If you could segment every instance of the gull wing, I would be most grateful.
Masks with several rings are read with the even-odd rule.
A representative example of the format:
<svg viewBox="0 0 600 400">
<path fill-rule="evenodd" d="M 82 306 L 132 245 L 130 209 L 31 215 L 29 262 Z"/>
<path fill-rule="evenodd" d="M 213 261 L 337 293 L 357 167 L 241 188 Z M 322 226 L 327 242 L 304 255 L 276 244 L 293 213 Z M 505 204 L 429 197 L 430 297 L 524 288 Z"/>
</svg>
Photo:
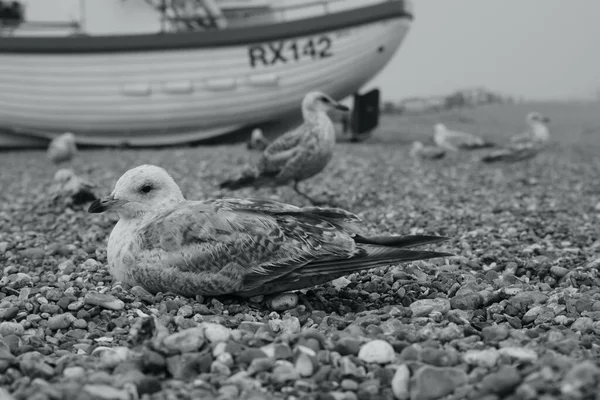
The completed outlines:
<svg viewBox="0 0 600 400">
<path fill-rule="evenodd" d="M 140 230 L 141 250 L 136 261 L 138 268 L 132 273 L 145 275 L 145 281 L 152 281 L 147 276 L 150 272 L 143 269 L 160 262 L 164 269 L 187 277 L 202 294 L 220 294 L 251 290 L 291 272 L 309 262 L 328 256 L 349 257 L 356 246 L 350 234 L 353 230 L 351 222 L 359 220 L 356 216 L 343 210 L 313 207 L 304 209 L 280 203 L 263 200 L 240 200 L 226 199 L 209 202 L 188 202 L 177 208 L 156 216 Z"/>
</svg>

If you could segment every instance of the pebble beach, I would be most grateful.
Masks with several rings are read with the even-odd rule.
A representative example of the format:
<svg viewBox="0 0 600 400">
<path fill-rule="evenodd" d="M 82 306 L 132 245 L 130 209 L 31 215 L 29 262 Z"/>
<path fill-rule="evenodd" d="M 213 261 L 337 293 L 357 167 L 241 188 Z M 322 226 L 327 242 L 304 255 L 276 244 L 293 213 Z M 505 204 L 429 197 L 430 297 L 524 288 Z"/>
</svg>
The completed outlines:
<svg viewBox="0 0 600 400">
<path fill-rule="evenodd" d="M 482 165 L 474 152 L 453 154 L 441 160 L 416 162 L 408 156 L 409 146 L 389 132 L 390 119 L 384 120 L 386 129 L 360 144 L 338 143 L 335 157 L 322 173 L 300 185 L 314 197 L 329 198 L 360 217 L 368 234 L 433 234 L 451 237 L 434 248 L 457 256 L 392 266 L 353 274 L 311 289 L 276 296 L 187 298 L 168 293 L 150 294 L 140 287 L 127 288 L 114 281 L 106 268 L 106 242 L 118 215 L 86 213 L 87 206 L 64 207 L 48 200 L 47 189 L 57 168 L 49 164 L 42 150 L 1 152 L 0 160 L 0 400 L 120 399 L 285 399 L 289 400 L 470 399 L 597 399 L 600 392 L 600 158 L 600 130 L 579 141 L 563 128 L 554 134 L 558 143 L 532 160 L 516 164 Z M 129 168 L 144 163 L 158 164 L 172 174 L 188 200 L 228 196 L 269 198 L 298 205 L 308 205 L 290 188 L 244 189 L 232 194 L 220 192 L 217 183 L 254 157 L 243 144 L 155 149 L 82 149 L 68 167 L 96 183 L 99 197 L 110 193 L 116 180 Z"/>
</svg>

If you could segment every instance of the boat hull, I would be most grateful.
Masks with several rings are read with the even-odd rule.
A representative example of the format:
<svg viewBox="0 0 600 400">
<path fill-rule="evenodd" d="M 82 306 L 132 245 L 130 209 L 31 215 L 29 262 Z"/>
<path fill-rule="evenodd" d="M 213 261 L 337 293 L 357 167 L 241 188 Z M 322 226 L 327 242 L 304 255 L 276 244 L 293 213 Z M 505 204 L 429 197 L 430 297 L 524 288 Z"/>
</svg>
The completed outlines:
<svg viewBox="0 0 600 400">
<path fill-rule="evenodd" d="M 54 135 L 67 131 L 76 133 L 78 143 L 88 145 L 162 146 L 210 139 L 247 127 L 256 126 L 295 114 L 305 93 L 316 88 L 340 100 L 356 92 L 385 66 L 399 47 L 410 26 L 411 18 L 398 14 L 388 18 L 288 37 L 275 36 L 269 40 L 260 40 L 234 45 L 185 47 L 119 49 L 110 47 L 103 51 L 37 51 L 25 52 L 0 43 L 0 147 L 27 147 L 44 146 Z"/>
</svg>

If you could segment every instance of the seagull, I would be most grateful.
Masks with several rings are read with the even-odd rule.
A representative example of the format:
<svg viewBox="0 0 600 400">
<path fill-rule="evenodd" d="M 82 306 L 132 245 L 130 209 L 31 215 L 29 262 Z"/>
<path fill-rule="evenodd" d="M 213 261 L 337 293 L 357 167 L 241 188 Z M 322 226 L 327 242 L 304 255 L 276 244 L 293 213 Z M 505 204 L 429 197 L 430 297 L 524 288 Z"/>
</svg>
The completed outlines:
<svg viewBox="0 0 600 400">
<path fill-rule="evenodd" d="M 306 94 L 302 103 L 303 124 L 294 130 L 281 136 L 267 146 L 256 165 L 247 167 L 243 170 L 238 178 L 225 181 L 219 184 L 221 189 L 235 190 L 249 186 L 260 187 L 285 185 L 293 181 L 293 189 L 300 195 L 308 199 L 314 205 L 320 203 L 299 190 L 298 186 L 299 182 L 312 177 L 322 171 L 332 158 L 336 140 L 335 128 L 330 118 L 327 114 L 327 110 L 336 109 L 347 112 L 348 108 L 334 100 L 329 96 L 321 92 L 314 91 Z"/>
<path fill-rule="evenodd" d="M 77 152 L 77 148 L 76 143 L 75 136 L 72 132 L 67 132 L 52 139 L 47 150 L 47 156 L 53 163 L 58 164 L 63 162 L 70 161 L 74 157 Z"/>
<path fill-rule="evenodd" d="M 269 200 L 228 198 L 202 201 L 189 201 L 185 199 L 178 185 L 164 169 L 151 165 L 142 165 L 126 171 L 118 180 L 111 194 L 97 200 L 90 205 L 88 212 L 97 213 L 113 210 L 119 214 L 119 219 L 109 236 L 107 249 L 108 267 L 115 279 L 127 285 L 138 285 L 153 293 L 170 291 L 188 297 L 199 295 L 212 296 L 229 294 L 246 297 L 301 289 L 324 283 L 357 271 L 410 261 L 451 256 L 450 253 L 408 249 L 414 246 L 439 242 L 449 238 L 440 236 L 363 236 L 354 225 L 361 220 L 355 215 L 339 208 L 301 207 Z"/>
<path fill-rule="evenodd" d="M 529 112 L 526 117 L 526 121 L 529 126 L 528 130 L 520 134 L 514 135 L 510 140 L 511 143 L 536 142 L 547 142 L 550 138 L 549 130 L 546 124 L 550 122 L 550 119 L 538 112 Z"/>
<path fill-rule="evenodd" d="M 481 137 L 465 132 L 452 130 L 448 130 L 444 124 L 439 123 L 434 126 L 434 133 L 433 137 L 435 144 L 439 147 L 452 151 L 457 151 L 460 149 L 472 150 L 473 149 L 486 148 L 495 146 L 495 144 L 486 141 Z"/>
<path fill-rule="evenodd" d="M 50 189 L 51 198 L 54 203 L 62 199 L 65 205 L 78 205 L 93 201 L 98 199 L 92 190 L 96 185 L 76 175 L 71 169 L 64 168 L 57 171 L 54 176 L 54 181 Z"/>
<path fill-rule="evenodd" d="M 440 159 L 446 156 L 446 150 L 443 148 L 435 146 L 425 145 L 420 141 L 414 141 L 411 148 L 410 153 L 410 157 L 417 159 L 421 158 L 430 159 Z"/>
<path fill-rule="evenodd" d="M 263 151 L 268 146 L 270 142 L 265 138 L 261 129 L 260 128 L 256 128 L 252 131 L 250 139 L 247 143 L 247 148 L 251 150 L 256 150 Z"/>
<path fill-rule="evenodd" d="M 486 163 L 501 162 L 516 162 L 526 160 L 533 158 L 546 148 L 550 137 L 549 131 L 546 124 L 550 119 L 537 112 L 532 112 L 527 115 L 526 119 L 530 129 L 523 133 L 513 136 L 505 147 L 492 152 L 482 157 L 481 161 Z"/>
</svg>

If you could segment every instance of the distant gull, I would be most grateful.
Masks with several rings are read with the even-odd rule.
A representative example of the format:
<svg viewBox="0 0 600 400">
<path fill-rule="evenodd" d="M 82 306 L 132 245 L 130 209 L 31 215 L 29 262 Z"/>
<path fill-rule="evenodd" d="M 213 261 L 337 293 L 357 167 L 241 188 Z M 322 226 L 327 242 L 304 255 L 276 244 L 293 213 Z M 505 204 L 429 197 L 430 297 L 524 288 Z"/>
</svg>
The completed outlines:
<svg viewBox="0 0 600 400">
<path fill-rule="evenodd" d="M 453 130 L 449 130 L 444 124 L 439 123 L 434 126 L 434 141 L 437 146 L 452 151 L 457 151 L 461 149 L 469 150 L 483 148 L 493 147 L 494 144 L 486 141 L 481 137 L 465 132 Z"/>
<path fill-rule="evenodd" d="M 63 168 L 57 171 L 54 176 L 54 180 L 50 188 L 50 197 L 53 202 L 61 202 L 65 205 L 69 206 L 82 204 L 96 200 L 97 198 L 92 190 L 96 185 L 78 176 L 70 169 Z"/>
<path fill-rule="evenodd" d="M 53 163 L 58 164 L 63 162 L 70 161 L 74 157 L 77 152 L 77 148 L 76 143 L 75 136 L 72 132 L 67 132 L 52 139 L 47 150 L 47 156 Z"/>
<path fill-rule="evenodd" d="M 486 163 L 501 162 L 516 162 L 526 160 L 533 158 L 546 148 L 550 138 L 550 134 L 546 123 L 550 121 L 548 117 L 536 112 L 532 112 L 527 115 L 526 119 L 529 126 L 529 129 L 523 133 L 511 137 L 510 142 L 505 146 L 482 157 L 481 161 Z"/>
<path fill-rule="evenodd" d="M 327 114 L 327 110 L 336 109 L 343 111 L 348 111 L 347 107 L 337 102 L 322 92 L 314 91 L 305 95 L 302 104 L 303 124 L 296 129 L 281 136 L 267 146 L 257 164 L 244 169 L 237 178 L 224 181 L 220 185 L 221 189 L 235 190 L 245 187 L 279 186 L 293 182 L 293 188 L 299 194 L 315 204 L 320 203 L 299 190 L 298 183 L 312 177 L 322 171 L 332 158 L 336 141 L 336 135 L 334 125 Z"/>
<path fill-rule="evenodd" d="M 446 149 L 436 146 L 426 145 L 419 141 L 414 141 L 411 148 L 410 152 L 410 156 L 416 159 L 422 158 L 427 159 L 439 159 L 443 158 L 446 154 Z"/>
<path fill-rule="evenodd" d="M 88 211 L 93 214 L 111 210 L 119 212 L 120 218 L 109 237 L 107 249 L 108 267 L 115 279 L 131 286 L 138 285 L 153 293 L 171 292 L 190 297 L 201 295 L 209 296 L 231 294 L 245 297 L 295 290 L 318 285 L 357 271 L 410 261 L 453 255 L 449 253 L 408 249 L 414 246 L 439 242 L 449 238 L 437 236 L 362 236 L 354 225 L 361 220 L 353 214 L 338 208 L 300 207 L 268 200 L 248 199 L 223 199 L 200 201 L 189 201 L 184 198 L 178 186 L 164 169 L 150 165 L 142 165 L 128 171 L 118 180 L 112 193 L 91 204 Z"/>
<path fill-rule="evenodd" d="M 527 114 L 526 119 L 529 129 L 521 134 L 514 135 L 510 140 L 512 143 L 535 142 L 547 142 L 550 138 L 549 130 L 546 124 L 550 122 L 550 119 L 538 112 L 531 112 Z"/>
<path fill-rule="evenodd" d="M 247 143 L 247 148 L 251 150 L 256 150 L 263 151 L 268 146 L 270 142 L 265 138 L 261 129 L 256 127 L 252 132 L 249 140 Z"/>
</svg>

